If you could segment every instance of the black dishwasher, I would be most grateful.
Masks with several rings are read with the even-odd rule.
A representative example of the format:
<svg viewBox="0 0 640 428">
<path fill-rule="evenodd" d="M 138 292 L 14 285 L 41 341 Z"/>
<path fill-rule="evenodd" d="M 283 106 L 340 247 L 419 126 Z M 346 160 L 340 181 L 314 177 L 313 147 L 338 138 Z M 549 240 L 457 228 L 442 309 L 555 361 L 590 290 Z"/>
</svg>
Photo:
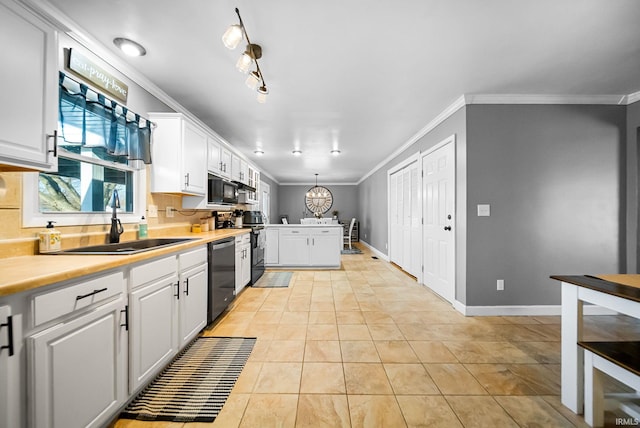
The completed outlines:
<svg viewBox="0 0 640 428">
<path fill-rule="evenodd" d="M 228 306 L 234 298 L 235 282 L 235 237 L 225 239 L 209 243 L 208 248 L 209 273 L 208 288 L 208 324 L 215 320 Z"/>
</svg>

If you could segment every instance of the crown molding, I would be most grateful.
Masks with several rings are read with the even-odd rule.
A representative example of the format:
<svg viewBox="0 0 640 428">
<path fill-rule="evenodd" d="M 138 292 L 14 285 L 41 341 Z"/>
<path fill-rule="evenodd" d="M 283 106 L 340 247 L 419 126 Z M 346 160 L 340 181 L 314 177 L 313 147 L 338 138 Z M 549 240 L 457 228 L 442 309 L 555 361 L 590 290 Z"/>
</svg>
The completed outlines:
<svg viewBox="0 0 640 428">
<path fill-rule="evenodd" d="M 627 95 L 626 99 L 626 103 L 627 105 L 632 104 L 636 102 L 640 101 L 640 91 Z"/>
<path fill-rule="evenodd" d="M 424 127 L 391 154 L 385 158 L 361 178 L 356 184 L 360 184 L 409 147 L 452 115 L 461 108 L 467 105 L 488 105 L 492 104 L 517 105 L 620 105 L 628 105 L 640 100 L 640 91 L 627 95 L 573 95 L 551 94 L 464 94 L 444 110 Z"/>
<path fill-rule="evenodd" d="M 540 104 L 590 105 L 588 104 L 607 105 L 626 105 L 627 95 L 574 95 L 552 94 L 464 94 L 465 101 L 467 105 L 478 104 L 501 104 L 516 105 L 529 104 L 531 105 Z"/>
<path fill-rule="evenodd" d="M 358 185 L 380 169 L 386 164 L 412 145 L 447 119 L 460 109 L 466 105 L 465 95 L 461 96 L 439 114 L 424 127 L 415 134 L 405 143 L 385 158 L 366 174 L 357 182 Z"/>
</svg>

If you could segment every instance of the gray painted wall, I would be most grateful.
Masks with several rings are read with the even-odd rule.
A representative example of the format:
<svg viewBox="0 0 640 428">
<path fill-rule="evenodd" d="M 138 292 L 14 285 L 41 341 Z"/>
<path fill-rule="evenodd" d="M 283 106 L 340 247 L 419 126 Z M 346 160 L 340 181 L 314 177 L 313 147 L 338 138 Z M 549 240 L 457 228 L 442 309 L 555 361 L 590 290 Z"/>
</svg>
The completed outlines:
<svg viewBox="0 0 640 428">
<path fill-rule="evenodd" d="M 314 185 L 282 185 L 280 188 L 280 193 L 277 216 L 273 219 L 279 219 L 281 215 L 288 215 L 289 223 L 299 223 L 301 218 L 314 216 L 306 209 L 304 202 L 304 194 Z M 330 190 L 333 196 L 333 204 L 330 210 L 323 217 L 331 217 L 334 210 L 339 211 L 339 219 L 345 223 L 358 214 L 358 201 L 357 194 L 358 190 L 356 185 L 336 185 L 319 183 Z"/>
<path fill-rule="evenodd" d="M 622 163 L 625 141 L 625 106 L 491 105 L 473 105 L 467 107 L 467 193 L 468 197 L 467 248 L 467 305 L 547 305 L 560 303 L 560 284 L 548 277 L 553 274 L 593 274 L 622 271 L 624 262 L 624 224 L 621 220 L 621 203 L 626 197 Z M 491 203 L 491 217 L 476 217 L 476 204 Z M 496 291 L 496 279 L 505 279 L 505 291 Z"/>
<path fill-rule="evenodd" d="M 627 240 L 626 244 L 627 256 L 626 260 L 627 264 L 627 273 L 637 273 L 640 266 L 640 214 L 638 208 L 640 202 L 638 199 L 638 192 L 640 188 L 639 159 L 639 153 L 638 148 L 640 144 L 640 101 L 627 106 L 627 150 L 626 154 L 627 184 L 626 212 Z"/>
<path fill-rule="evenodd" d="M 387 204 L 386 171 L 419 150 L 423 151 L 452 134 L 457 136 L 456 153 L 456 250 L 457 256 L 456 299 L 467 306 L 520 305 L 556 305 L 560 303 L 560 286 L 549 274 L 588 274 L 626 271 L 628 247 L 637 248 L 637 236 L 633 235 L 633 245 L 627 242 L 627 217 L 638 228 L 637 200 L 633 199 L 638 187 L 636 146 L 637 129 L 640 124 L 640 106 L 617 106 L 499 105 L 471 105 L 460 110 L 363 182 L 358 186 L 359 214 L 363 239 L 382 253 L 387 253 Z M 481 203 L 491 204 L 491 217 L 476 217 L 476 206 Z M 505 291 L 496 291 L 496 279 L 505 279 Z M 627 178 L 627 163 L 634 165 L 635 176 Z M 627 128 L 633 129 L 633 136 L 627 141 Z M 634 161 L 626 160 L 631 152 Z"/>
</svg>

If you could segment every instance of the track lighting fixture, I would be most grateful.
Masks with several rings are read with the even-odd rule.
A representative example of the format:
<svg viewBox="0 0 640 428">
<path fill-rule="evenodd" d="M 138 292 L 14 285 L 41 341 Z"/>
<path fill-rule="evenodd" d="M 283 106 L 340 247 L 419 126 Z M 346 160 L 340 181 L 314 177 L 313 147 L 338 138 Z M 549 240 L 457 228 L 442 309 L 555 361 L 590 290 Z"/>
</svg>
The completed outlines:
<svg viewBox="0 0 640 428">
<path fill-rule="evenodd" d="M 257 99 L 258 103 L 265 103 L 267 98 L 268 90 L 261 70 L 258 61 L 262 56 L 262 49 L 260 45 L 252 44 L 250 40 L 243 22 L 238 8 L 234 8 L 239 20 L 239 24 L 233 24 L 226 30 L 222 37 L 222 41 L 227 48 L 232 50 L 237 47 L 244 37 L 247 42 L 246 49 L 236 63 L 236 68 L 241 72 L 245 74 L 250 73 L 245 82 L 249 88 L 258 92 Z M 255 62 L 256 70 L 251 72 L 248 71 Z"/>
</svg>

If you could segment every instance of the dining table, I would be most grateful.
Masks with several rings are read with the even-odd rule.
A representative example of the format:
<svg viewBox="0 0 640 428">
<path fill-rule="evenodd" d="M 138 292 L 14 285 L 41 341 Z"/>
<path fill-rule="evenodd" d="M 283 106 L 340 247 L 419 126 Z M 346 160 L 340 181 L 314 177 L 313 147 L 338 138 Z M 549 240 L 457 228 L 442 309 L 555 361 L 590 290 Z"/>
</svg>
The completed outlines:
<svg viewBox="0 0 640 428">
<path fill-rule="evenodd" d="M 600 274 L 596 275 L 554 275 L 550 278 L 560 281 L 562 289 L 561 296 L 561 403 L 577 414 L 582 414 L 584 407 L 584 351 L 577 343 L 584 340 L 584 310 L 585 304 L 593 304 L 640 320 L 640 274 Z"/>
</svg>

